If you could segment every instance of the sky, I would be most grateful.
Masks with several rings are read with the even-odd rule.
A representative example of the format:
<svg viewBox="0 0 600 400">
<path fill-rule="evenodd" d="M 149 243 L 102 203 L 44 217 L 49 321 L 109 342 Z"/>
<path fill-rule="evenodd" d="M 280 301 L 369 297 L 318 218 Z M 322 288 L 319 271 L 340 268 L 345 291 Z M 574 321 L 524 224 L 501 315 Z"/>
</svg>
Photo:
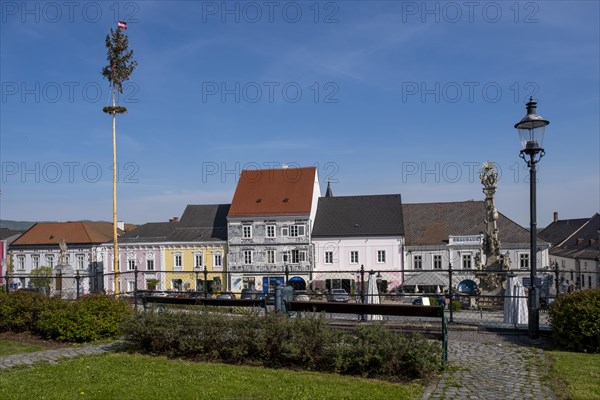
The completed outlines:
<svg viewBox="0 0 600 400">
<path fill-rule="evenodd" d="M 100 73 L 106 62 L 105 36 L 121 20 L 127 22 L 126 34 L 138 65 L 118 100 L 129 112 L 117 117 L 118 219 L 131 223 L 165 221 L 181 214 L 187 204 L 230 203 L 242 169 L 317 166 L 323 195 L 330 180 L 334 195 L 401 194 L 403 203 L 484 200 L 478 171 L 486 160 L 494 162 L 500 174 L 495 201 L 499 211 L 519 224 L 529 227 L 529 170 L 519 155 L 520 143 L 514 126 L 526 113 L 525 104 L 531 95 L 538 103 L 538 113 L 550 121 L 543 144 L 546 154 L 537 165 L 537 227 L 547 226 L 556 210 L 561 219 L 589 217 L 600 210 L 600 3 L 596 1 L 230 1 L 58 1 L 0 1 L 0 151 L 1 171 L 0 218 L 4 220 L 112 220 L 112 124 L 102 108 L 110 103 L 110 86 Z"/>
</svg>

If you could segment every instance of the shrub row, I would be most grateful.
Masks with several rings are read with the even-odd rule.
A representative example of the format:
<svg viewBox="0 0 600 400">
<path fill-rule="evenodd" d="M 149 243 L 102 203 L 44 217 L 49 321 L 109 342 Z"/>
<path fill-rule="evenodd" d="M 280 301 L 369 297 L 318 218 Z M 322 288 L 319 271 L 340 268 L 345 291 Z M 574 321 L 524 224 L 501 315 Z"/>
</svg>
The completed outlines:
<svg viewBox="0 0 600 400">
<path fill-rule="evenodd" d="M 111 297 L 100 295 L 89 296 L 73 301 L 66 301 L 45 296 L 39 293 L 23 291 L 18 291 L 8 294 L 0 294 L 0 331 L 30 331 L 45 338 L 69 342 L 82 342 L 95 341 L 120 335 L 120 327 L 132 310 L 125 301 Z"/>
<path fill-rule="evenodd" d="M 554 338 L 557 344 L 570 350 L 600 353 L 600 289 L 596 289 L 570 293 L 558 298 L 549 309 L 550 323 L 552 327 Z"/>
<path fill-rule="evenodd" d="M 382 325 L 359 326 L 355 331 L 341 331 L 330 327 L 322 316 L 293 319 L 273 312 L 265 316 L 254 313 L 233 317 L 204 310 L 190 313 L 174 312 L 145 312 L 136 314 L 124 324 L 124 334 L 142 350 L 155 354 L 206 361 L 294 368 L 324 372 L 334 372 L 395 381 L 403 381 L 430 376 L 440 368 L 441 346 L 436 342 L 432 342 L 419 335 L 407 337 L 391 331 Z"/>
</svg>

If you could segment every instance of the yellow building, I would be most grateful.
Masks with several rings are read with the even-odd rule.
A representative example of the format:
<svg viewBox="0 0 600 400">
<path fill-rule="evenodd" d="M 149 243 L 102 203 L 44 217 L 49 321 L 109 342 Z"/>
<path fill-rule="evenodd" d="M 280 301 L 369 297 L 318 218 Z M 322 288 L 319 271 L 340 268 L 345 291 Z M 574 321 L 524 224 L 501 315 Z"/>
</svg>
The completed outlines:
<svg viewBox="0 0 600 400">
<path fill-rule="evenodd" d="M 163 276 L 165 289 L 171 291 L 197 291 L 204 292 L 206 283 L 206 291 L 210 294 L 228 290 L 225 283 L 227 282 L 225 265 L 226 243 L 169 243 L 164 245 L 164 260 L 165 272 Z"/>
</svg>

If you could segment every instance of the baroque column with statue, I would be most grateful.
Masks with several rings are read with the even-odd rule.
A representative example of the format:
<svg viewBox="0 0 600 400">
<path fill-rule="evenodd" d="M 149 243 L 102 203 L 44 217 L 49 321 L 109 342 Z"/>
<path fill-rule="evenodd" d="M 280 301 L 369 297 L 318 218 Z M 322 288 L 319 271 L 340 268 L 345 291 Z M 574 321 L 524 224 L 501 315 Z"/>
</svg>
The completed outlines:
<svg viewBox="0 0 600 400">
<path fill-rule="evenodd" d="M 482 294 L 491 295 L 501 295 L 502 289 L 501 285 L 504 280 L 504 276 L 508 267 L 508 256 L 502 254 L 498 228 L 497 224 L 498 216 L 494 201 L 494 196 L 496 191 L 498 180 L 498 173 L 492 162 L 489 161 L 484 163 L 480 171 L 480 178 L 485 196 L 485 228 L 483 242 L 483 250 L 486 261 L 477 266 L 482 270 L 476 274 L 480 281 L 479 285 Z"/>
</svg>

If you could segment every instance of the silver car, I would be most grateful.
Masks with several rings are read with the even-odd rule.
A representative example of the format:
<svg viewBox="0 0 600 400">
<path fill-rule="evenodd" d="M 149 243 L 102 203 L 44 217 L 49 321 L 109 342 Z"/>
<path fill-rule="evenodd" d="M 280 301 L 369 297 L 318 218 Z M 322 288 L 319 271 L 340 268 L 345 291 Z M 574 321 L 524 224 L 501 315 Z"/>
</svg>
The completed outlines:
<svg viewBox="0 0 600 400">
<path fill-rule="evenodd" d="M 293 300 L 296 301 L 301 301 L 305 302 L 310 301 L 310 297 L 307 292 L 302 290 L 303 291 L 297 291 L 294 293 L 294 297 Z"/>
<path fill-rule="evenodd" d="M 349 300 L 349 296 L 347 292 L 343 289 L 332 289 L 328 297 L 328 301 L 331 302 L 348 302 Z"/>
</svg>

